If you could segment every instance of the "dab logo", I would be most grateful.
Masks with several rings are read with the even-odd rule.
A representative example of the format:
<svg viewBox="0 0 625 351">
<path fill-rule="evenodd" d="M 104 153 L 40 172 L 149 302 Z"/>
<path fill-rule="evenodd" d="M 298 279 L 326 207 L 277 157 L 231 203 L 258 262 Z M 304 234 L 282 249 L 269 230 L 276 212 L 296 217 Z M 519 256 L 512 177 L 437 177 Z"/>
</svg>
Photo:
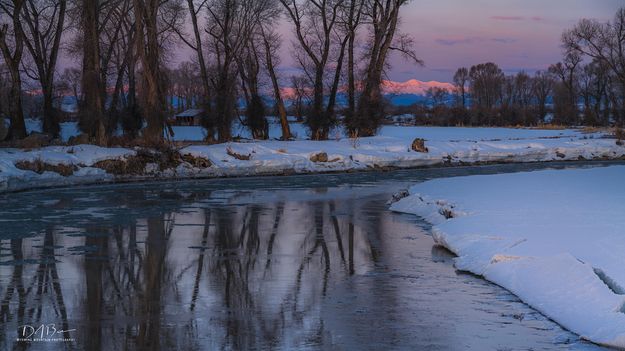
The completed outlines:
<svg viewBox="0 0 625 351">
<path fill-rule="evenodd" d="M 18 337 L 15 341 L 32 342 L 53 342 L 58 341 L 62 342 L 67 341 L 74 341 L 74 339 L 69 336 L 69 332 L 75 331 L 77 329 L 68 329 L 64 330 L 56 328 L 56 324 L 50 323 L 51 324 L 29 325 L 23 325 L 18 328 Z"/>
</svg>

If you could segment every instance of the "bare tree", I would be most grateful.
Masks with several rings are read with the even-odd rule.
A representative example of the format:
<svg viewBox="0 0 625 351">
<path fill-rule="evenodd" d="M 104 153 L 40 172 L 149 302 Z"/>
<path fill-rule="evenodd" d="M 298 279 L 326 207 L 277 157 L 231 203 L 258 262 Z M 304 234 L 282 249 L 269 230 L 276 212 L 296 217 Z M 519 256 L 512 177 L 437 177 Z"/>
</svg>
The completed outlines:
<svg viewBox="0 0 625 351">
<path fill-rule="evenodd" d="M 554 82 L 552 75 L 545 71 L 537 71 L 534 76 L 532 80 L 532 90 L 534 98 L 536 102 L 537 108 L 537 117 L 540 122 L 544 122 L 547 112 L 546 106 L 548 97 L 552 94 L 553 90 Z"/>
<path fill-rule="evenodd" d="M 356 114 L 356 75 L 355 71 L 356 67 L 356 59 L 355 44 L 357 35 L 357 31 L 360 26 L 363 15 L 363 8 L 366 0 L 349 0 L 344 9 L 344 26 L 348 40 L 347 49 L 347 79 L 348 105 L 346 118 L 349 120 L 354 118 Z"/>
<path fill-rule="evenodd" d="M 307 77 L 312 81 L 313 95 L 312 107 L 306 122 L 311 130 L 311 139 L 316 140 L 323 140 L 328 138 L 330 128 L 333 123 L 333 116 L 329 115 L 324 107 L 324 81 L 326 70 L 330 61 L 333 45 L 333 33 L 338 20 L 339 11 L 343 2 L 338 0 L 280 0 L 290 20 L 294 25 L 299 51 L 296 57 L 306 72 Z"/>
<path fill-rule="evenodd" d="M 78 69 L 73 67 L 69 67 L 64 69 L 63 73 L 61 74 L 60 79 L 59 86 L 64 90 L 69 93 L 71 93 L 77 104 L 80 104 L 82 99 L 81 96 L 81 88 L 82 72 Z"/>
<path fill-rule="evenodd" d="M 161 73 L 162 48 L 159 39 L 159 28 L 158 24 L 159 16 L 159 9 L 162 4 L 162 0 L 133 0 L 135 17 L 136 38 L 135 42 L 138 58 L 141 65 L 142 72 L 141 77 L 141 89 L 140 100 L 142 108 L 142 112 L 147 122 L 147 126 L 143 133 L 144 139 L 150 142 L 159 143 L 163 138 L 163 130 L 165 122 L 165 89 Z"/>
<path fill-rule="evenodd" d="M 192 39 L 189 39 L 187 34 L 179 27 L 173 26 L 174 30 L 182 42 L 192 49 L 196 57 L 200 73 L 200 77 L 203 90 L 201 100 L 201 104 L 209 118 L 213 116 L 211 102 L 211 86 L 209 78 L 209 74 L 207 60 L 204 50 L 204 44 L 201 37 L 200 20 L 199 16 L 202 11 L 210 0 L 186 0 L 188 14 L 191 21 L 193 34 Z M 210 142 L 214 137 L 214 122 L 209 120 L 205 120 L 204 126 L 208 129 L 207 138 Z"/>
<path fill-rule="evenodd" d="M 583 61 L 581 56 L 577 51 L 567 50 L 563 61 L 549 67 L 549 72 L 558 78 L 559 82 L 554 88 L 554 117 L 556 123 L 573 124 L 578 123 L 577 92 L 579 64 Z"/>
<path fill-rule="evenodd" d="M 466 108 L 466 87 L 469 80 L 469 70 L 465 67 L 460 67 L 455 73 L 453 77 L 454 84 L 457 92 L 460 96 L 463 109 Z"/>
<path fill-rule="evenodd" d="M 248 38 L 248 45 L 242 50 L 242 54 L 237 59 L 241 81 L 241 87 L 243 91 L 246 102 L 246 124 L 251 131 L 253 139 L 269 139 L 269 134 L 268 125 L 265 114 L 265 107 L 260 94 L 259 85 L 259 78 L 261 67 L 259 48 L 256 47 L 260 45 L 256 37 L 253 35 Z"/>
<path fill-rule="evenodd" d="M 602 107 L 607 110 L 609 105 L 608 92 L 610 85 L 609 69 L 607 65 L 601 61 L 595 59 L 586 65 L 580 70 L 579 81 L 579 91 L 584 103 L 583 118 L 584 125 L 596 125 L 600 124 L 607 125 L 609 121 L 606 114 L 602 114 Z"/>
<path fill-rule="evenodd" d="M 494 63 L 489 62 L 487 63 L 479 64 L 471 67 L 469 72 L 470 84 L 470 88 L 475 106 L 480 108 L 491 109 L 495 107 L 501 96 L 502 85 L 505 77 L 501 69 Z"/>
<path fill-rule="evenodd" d="M 231 139 L 231 125 L 236 113 L 236 101 L 237 97 L 236 90 L 237 59 L 242 53 L 259 22 L 260 17 L 270 0 L 210 0 L 207 7 L 208 17 L 208 26 L 206 30 L 209 36 L 214 63 L 214 74 L 212 78 L 212 82 L 215 93 L 215 105 L 214 118 L 217 123 L 219 141 L 227 141 Z"/>
<path fill-rule="evenodd" d="M 282 140 L 289 140 L 291 137 L 290 127 L 287 118 L 287 111 L 282 96 L 277 74 L 275 68 L 280 63 L 278 53 L 281 43 L 279 35 L 275 32 L 268 28 L 261 26 L 260 30 L 264 47 L 265 57 L 265 66 L 272 85 L 275 102 L 278 112 L 281 125 L 282 135 Z"/>
<path fill-rule="evenodd" d="M 116 52 L 116 61 L 123 63 L 118 66 L 117 79 L 111 107 L 114 108 L 117 104 L 116 99 L 118 99 L 125 83 L 127 84 L 127 92 L 123 94 L 122 103 L 124 110 L 121 121 L 121 125 L 125 133 L 131 137 L 135 138 L 142 127 L 143 121 L 137 101 L 137 85 L 136 72 L 139 58 L 136 50 L 137 30 L 133 12 L 122 12 L 118 17 L 118 22 L 122 30 L 121 40 L 118 41 Z M 124 0 L 129 3 L 129 7 L 134 7 L 134 0 Z"/>
<path fill-rule="evenodd" d="M 8 138 L 14 140 L 26 137 L 26 130 L 23 113 L 22 98 L 22 82 L 20 70 L 24 48 L 24 33 L 21 25 L 20 14 L 23 8 L 24 0 L 2 0 L 0 3 L 0 15 L 3 21 L 0 25 L 0 49 L 10 75 L 11 81 L 11 85 L 8 102 L 9 106 L 8 111 L 11 121 L 11 126 L 9 132 Z M 4 124 L 3 119 L 0 123 Z"/>
<path fill-rule="evenodd" d="M 303 117 L 311 103 L 312 98 L 311 95 L 313 89 L 309 86 L 309 81 L 306 77 L 302 76 L 291 76 L 291 86 L 293 90 L 292 98 L 292 104 L 295 110 L 295 115 L 298 121 L 302 121 Z"/>
<path fill-rule="evenodd" d="M 446 89 L 439 87 L 431 87 L 426 90 L 426 95 L 430 101 L 432 101 L 433 106 L 441 106 L 445 104 L 445 96 L 446 98 L 448 92 Z"/>
<path fill-rule="evenodd" d="M 24 9 L 21 14 L 25 37 L 24 42 L 34 65 L 34 69 L 26 69 L 25 71 L 30 78 L 39 82 L 43 96 L 43 131 L 57 137 L 60 131 L 58 116 L 53 105 L 54 80 L 62 36 L 65 29 L 65 17 L 67 6 L 67 0 L 24 0 Z"/>
<path fill-rule="evenodd" d="M 83 44 L 82 77 L 82 89 L 83 99 L 80 110 L 80 117 L 79 124 L 81 129 L 91 138 L 95 138 L 97 144 L 104 147 L 107 143 L 107 136 L 104 118 L 104 99 L 107 97 L 102 94 L 105 89 L 101 73 L 104 69 L 101 65 L 100 38 L 100 1 L 96 0 L 83 0 L 81 7 L 81 24 Z"/>
<path fill-rule="evenodd" d="M 625 7 L 621 7 L 616 13 L 613 22 L 601 23 L 595 20 L 583 19 L 572 29 L 564 33 L 562 37 L 563 44 L 567 50 L 576 52 L 581 55 L 585 55 L 600 62 L 610 68 L 622 87 L 625 87 Z M 621 110 L 620 117 L 621 121 L 625 121 L 625 89 L 622 88 L 620 92 L 623 105 L 619 110 Z"/>
<path fill-rule="evenodd" d="M 381 91 L 381 84 L 388 56 L 391 50 L 398 51 L 418 65 L 424 64 L 412 49 L 412 40 L 409 36 L 402 34 L 396 35 L 398 29 L 400 10 L 410 0 L 366 0 L 363 12 L 367 20 L 371 25 L 371 36 L 369 40 L 369 47 L 366 54 L 368 61 L 358 108 L 358 120 L 357 125 L 348 126 L 349 134 L 363 136 L 370 136 L 375 134 L 383 117 L 383 99 Z"/>
</svg>

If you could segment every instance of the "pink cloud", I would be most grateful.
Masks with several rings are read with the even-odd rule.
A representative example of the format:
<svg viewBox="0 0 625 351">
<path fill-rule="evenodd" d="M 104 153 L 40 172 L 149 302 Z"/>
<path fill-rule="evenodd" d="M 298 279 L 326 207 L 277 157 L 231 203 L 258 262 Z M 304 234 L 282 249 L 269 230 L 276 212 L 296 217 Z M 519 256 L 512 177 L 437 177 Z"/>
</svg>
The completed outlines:
<svg viewBox="0 0 625 351">
<path fill-rule="evenodd" d="M 524 18 L 525 17 L 517 16 L 492 16 L 491 19 L 497 20 L 516 21 L 523 20 Z"/>
</svg>

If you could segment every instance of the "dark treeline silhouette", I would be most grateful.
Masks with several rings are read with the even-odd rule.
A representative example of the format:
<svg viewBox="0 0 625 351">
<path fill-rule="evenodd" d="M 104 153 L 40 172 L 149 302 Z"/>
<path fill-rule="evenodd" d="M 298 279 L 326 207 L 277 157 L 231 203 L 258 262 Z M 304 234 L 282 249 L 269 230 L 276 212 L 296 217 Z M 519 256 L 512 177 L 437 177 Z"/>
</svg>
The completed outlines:
<svg viewBox="0 0 625 351">
<path fill-rule="evenodd" d="M 115 144 L 114 132 L 121 129 L 128 140 L 140 137 L 148 143 L 159 143 L 172 129 L 168 128 L 167 117 L 185 108 L 197 108 L 203 111 L 202 125 L 208 130 L 207 142 L 232 140 L 231 124 L 240 117 L 256 139 L 268 139 L 267 112 L 275 110 L 280 119 L 283 139 L 290 139 L 285 97 L 299 101 L 298 112 L 310 130 L 312 139 L 327 139 L 330 129 L 339 122 L 338 114 L 346 114 L 351 135 L 371 135 L 375 133 L 383 115 L 383 100 L 380 87 L 390 51 L 397 51 L 420 63 L 411 49 L 411 39 L 398 31 L 400 9 L 408 0 L 108 0 L 0 0 L 0 47 L 3 59 L 2 80 L 8 88 L 3 93 L 1 112 L 10 122 L 9 131 L 1 136 L 10 140 L 23 139 L 27 133 L 24 121 L 24 100 L 32 96 L 42 96 L 42 110 L 34 116 L 43 119 L 42 130 L 53 139 L 60 134 L 59 121 L 74 117 L 83 133 L 81 140 L 103 145 Z M 292 53 L 302 73 L 290 79 L 301 84 L 291 95 L 279 75 L 281 37 L 273 30 L 278 21 L 287 21 L 295 34 Z M 72 117 L 60 110 L 60 101 L 67 96 L 75 97 L 78 104 L 78 113 Z M 192 50 L 189 60 L 172 67 L 172 54 L 181 47 Z M 349 102 L 346 111 L 340 111 L 336 97 L 345 85 Z M 59 74 L 59 57 L 66 53 L 72 65 Z M 274 106 L 267 106 L 265 95 L 273 97 Z"/>
</svg>

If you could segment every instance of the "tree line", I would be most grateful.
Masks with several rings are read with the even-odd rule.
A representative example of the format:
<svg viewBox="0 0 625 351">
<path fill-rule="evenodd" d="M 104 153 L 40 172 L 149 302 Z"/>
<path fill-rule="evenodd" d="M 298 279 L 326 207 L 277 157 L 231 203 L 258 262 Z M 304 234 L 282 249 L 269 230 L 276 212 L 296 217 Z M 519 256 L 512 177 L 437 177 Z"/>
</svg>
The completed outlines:
<svg viewBox="0 0 625 351">
<path fill-rule="evenodd" d="M 166 120 L 173 105 L 198 107 L 205 111 L 204 125 L 210 142 L 214 136 L 220 142 L 232 140 L 231 125 L 240 115 L 238 99 L 244 99 L 244 121 L 255 138 L 268 139 L 267 102 L 262 98 L 265 90 L 270 91 L 282 126 L 282 139 L 291 138 L 283 94 L 284 88 L 279 68 L 282 38 L 275 29 L 277 23 L 286 20 L 295 36 L 292 52 L 302 74 L 291 78 L 300 84 L 300 111 L 313 139 L 327 139 L 330 129 L 337 124 L 339 112 L 343 115 L 351 135 L 374 135 L 383 116 L 383 99 L 380 87 L 390 51 L 397 51 L 420 64 L 411 48 L 412 38 L 399 32 L 400 10 L 410 0 L 0 0 L 0 45 L 3 61 L 3 80 L 9 84 L 1 110 L 10 120 L 9 140 L 17 140 L 26 137 L 24 118 L 25 80 L 36 83 L 34 89 L 42 98 L 41 118 L 43 131 L 56 138 L 60 133 L 58 99 L 61 94 L 74 96 L 79 103 L 78 126 L 91 142 L 106 146 L 120 125 L 127 137 L 160 143 L 169 130 Z M 171 69 L 171 57 L 182 48 L 192 53 L 189 61 Z M 336 96 L 347 85 L 348 108 L 338 111 Z M 59 59 L 65 51 L 75 64 L 59 74 Z"/>
<path fill-rule="evenodd" d="M 431 88 L 426 92 L 432 105 L 429 109 L 422 106 L 414 106 L 412 112 L 419 116 L 417 123 L 445 125 L 479 125 L 500 126 L 513 125 L 534 126 L 546 123 L 570 126 L 623 126 L 625 122 L 625 7 L 617 11 L 613 21 L 605 23 L 584 19 L 571 29 L 565 31 L 562 36 L 563 57 L 561 61 L 531 75 L 523 71 L 507 76 L 497 64 L 490 62 L 459 68 L 454 75 L 453 103 L 449 104 L 447 91 L 440 88 Z"/>
</svg>

